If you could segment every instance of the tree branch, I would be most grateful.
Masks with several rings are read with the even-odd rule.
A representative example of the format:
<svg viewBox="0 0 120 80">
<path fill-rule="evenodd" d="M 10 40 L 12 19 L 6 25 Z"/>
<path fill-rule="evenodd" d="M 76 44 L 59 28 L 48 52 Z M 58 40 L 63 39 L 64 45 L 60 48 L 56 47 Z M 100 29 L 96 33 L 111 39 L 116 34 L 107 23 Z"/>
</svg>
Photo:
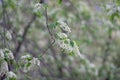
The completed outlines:
<svg viewBox="0 0 120 80">
<path fill-rule="evenodd" d="M 35 14 L 32 18 L 27 24 L 24 30 L 22 37 L 21 36 L 22 40 L 20 42 L 19 40 L 16 48 L 14 52 L 14 56 L 17 57 L 18 54 L 24 41 L 25 41 L 28 31 L 31 26 L 31 25 L 36 18 L 36 16 Z"/>
</svg>

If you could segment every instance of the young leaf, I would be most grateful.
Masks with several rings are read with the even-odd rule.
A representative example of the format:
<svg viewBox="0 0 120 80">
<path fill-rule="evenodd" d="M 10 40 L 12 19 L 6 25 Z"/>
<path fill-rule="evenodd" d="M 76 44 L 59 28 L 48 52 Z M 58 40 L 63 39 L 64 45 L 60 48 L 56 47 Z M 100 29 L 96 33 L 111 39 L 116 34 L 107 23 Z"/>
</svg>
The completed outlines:
<svg viewBox="0 0 120 80">
<path fill-rule="evenodd" d="M 56 27 L 55 23 L 50 23 L 52 24 L 49 24 L 50 29 L 51 28 L 55 28 Z"/>
<path fill-rule="evenodd" d="M 70 44 L 73 48 L 74 46 L 74 42 L 72 41 L 70 41 Z"/>
<path fill-rule="evenodd" d="M 58 0 L 58 3 L 61 4 L 62 2 L 62 0 Z"/>
</svg>

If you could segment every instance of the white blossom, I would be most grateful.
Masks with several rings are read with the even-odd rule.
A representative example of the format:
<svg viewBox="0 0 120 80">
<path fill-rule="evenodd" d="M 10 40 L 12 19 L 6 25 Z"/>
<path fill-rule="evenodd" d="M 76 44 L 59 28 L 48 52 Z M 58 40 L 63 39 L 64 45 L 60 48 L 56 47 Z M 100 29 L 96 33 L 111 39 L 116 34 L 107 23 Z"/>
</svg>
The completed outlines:
<svg viewBox="0 0 120 80">
<path fill-rule="evenodd" d="M 3 75 L 7 73 L 8 71 L 8 65 L 6 61 L 5 60 L 1 60 L 3 61 L 0 61 L 0 75 Z"/>
<path fill-rule="evenodd" d="M 26 59 L 31 58 L 31 55 L 28 54 L 23 56 L 22 55 L 21 59 Z"/>
<path fill-rule="evenodd" d="M 71 30 L 67 24 L 65 22 L 61 21 L 57 21 L 57 22 L 62 30 L 67 32 L 71 32 Z"/>
<path fill-rule="evenodd" d="M 40 60 L 39 62 L 38 58 L 34 58 L 30 61 L 29 61 L 24 65 L 23 72 L 25 72 L 25 73 L 31 70 L 36 69 L 34 68 L 38 66 L 39 68 L 40 65 Z"/>
<path fill-rule="evenodd" d="M 61 49 L 63 49 L 68 53 L 72 52 L 73 51 L 73 47 L 71 46 L 70 45 L 70 40 L 69 39 L 66 39 L 62 40 L 58 40 L 56 41 L 58 45 Z M 66 43 L 65 44 L 65 42 L 66 42 Z"/>
<path fill-rule="evenodd" d="M 67 43 L 67 48 L 66 49 L 67 53 L 69 53 L 73 51 L 73 47 L 72 47 L 68 44 Z"/>
<path fill-rule="evenodd" d="M 24 64 L 28 63 L 31 59 L 32 61 L 32 56 L 29 54 L 25 54 L 27 55 L 21 56 L 21 62 Z"/>
<path fill-rule="evenodd" d="M 8 50 L 10 49 L 5 48 L 4 50 L 4 54 L 6 58 L 10 59 L 14 59 L 14 57 L 12 51 Z"/>
<path fill-rule="evenodd" d="M 112 9 L 115 5 L 109 4 L 107 4 L 106 7 L 107 11 L 108 10 Z"/>
<path fill-rule="evenodd" d="M 40 60 L 39 62 L 38 58 L 34 58 L 31 60 L 31 64 L 35 65 L 40 66 Z"/>
<path fill-rule="evenodd" d="M 63 49 L 66 49 L 67 46 L 64 42 L 64 40 L 58 40 L 56 41 L 59 47 Z"/>
<path fill-rule="evenodd" d="M 12 38 L 12 36 L 9 30 L 8 32 L 7 30 L 6 34 L 6 38 L 9 40 L 13 39 Z"/>
<path fill-rule="evenodd" d="M 42 7 L 42 4 L 38 3 L 36 3 L 34 7 L 34 12 L 40 11 Z"/>
<path fill-rule="evenodd" d="M 23 73 L 24 71 L 25 73 L 31 70 L 32 65 L 30 63 L 30 66 L 26 66 L 29 64 L 25 64 L 23 69 Z"/>
<path fill-rule="evenodd" d="M 62 39 L 67 38 L 67 35 L 64 33 L 59 32 L 58 34 L 57 32 L 57 36 Z"/>
<path fill-rule="evenodd" d="M 38 66 L 39 68 L 40 64 L 40 60 L 39 62 L 38 58 L 32 57 L 32 56 L 28 54 L 26 55 L 21 57 L 23 65 L 24 65 L 23 69 L 23 73 L 24 71 L 25 73 L 29 71 L 34 69 L 34 68 Z"/>
<path fill-rule="evenodd" d="M 114 15 L 112 14 L 116 13 L 117 9 L 115 8 L 111 9 L 108 13 L 108 17 L 110 15 Z"/>
<path fill-rule="evenodd" d="M 117 8 L 118 12 L 120 12 L 120 6 L 118 7 Z"/>
<path fill-rule="evenodd" d="M 10 71 L 8 72 L 7 73 L 7 79 L 12 80 L 12 79 L 15 80 L 17 77 L 15 73 L 11 71 Z"/>
<path fill-rule="evenodd" d="M 36 8 L 41 7 L 42 7 L 42 4 L 38 3 L 36 3 L 34 7 Z"/>
<path fill-rule="evenodd" d="M 3 59 L 4 59 L 4 54 L 3 49 L 0 49 L 0 60 Z"/>
</svg>

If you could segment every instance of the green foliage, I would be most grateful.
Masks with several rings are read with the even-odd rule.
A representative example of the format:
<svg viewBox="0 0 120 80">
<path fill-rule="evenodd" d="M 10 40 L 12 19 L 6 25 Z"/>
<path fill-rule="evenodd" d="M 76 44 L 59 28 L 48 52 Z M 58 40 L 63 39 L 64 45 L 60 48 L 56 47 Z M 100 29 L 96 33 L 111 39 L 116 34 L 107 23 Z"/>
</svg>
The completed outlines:
<svg viewBox="0 0 120 80">
<path fill-rule="evenodd" d="M 58 0 L 58 3 L 61 4 L 62 2 L 62 0 Z"/>
<path fill-rule="evenodd" d="M 73 48 L 74 46 L 74 42 L 72 41 L 70 41 L 70 44 Z"/>
</svg>

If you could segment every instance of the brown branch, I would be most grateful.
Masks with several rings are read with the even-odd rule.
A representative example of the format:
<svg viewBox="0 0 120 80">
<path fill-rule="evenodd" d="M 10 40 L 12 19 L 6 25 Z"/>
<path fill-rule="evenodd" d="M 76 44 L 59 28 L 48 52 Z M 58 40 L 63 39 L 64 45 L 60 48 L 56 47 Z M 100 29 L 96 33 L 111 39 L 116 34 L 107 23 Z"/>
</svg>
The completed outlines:
<svg viewBox="0 0 120 80">
<path fill-rule="evenodd" d="M 47 11 L 47 7 L 45 7 L 45 12 L 46 22 L 46 26 L 51 37 L 53 37 L 53 36 L 48 24 L 48 16 Z"/>
<path fill-rule="evenodd" d="M 3 26 L 3 37 L 2 44 L 2 48 L 5 48 L 6 46 L 5 34 L 6 30 L 5 27 L 6 29 L 6 23 L 7 25 L 6 18 L 6 12 L 4 0 L 1 0 L 2 6 L 2 13 L 3 17 L 2 15 L 3 19 L 2 18 Z"/>
<path fill-rule="evenodd" d="M 44 55 L 48 50 L 55 42 L 55 39 L 45 50 L 42 54 L 41 57 L 45 56 Z"/>
<path fill-rule="evenodd" d="M 36 15 L 34 15 L 30 21 L 29 21 L 25 27 L 22 37 L 21 36 L 22 40 L 20 42 L 19 40 L 16 48 L 14 52 L 14 56 L 17 57 L 18 54 L 24 41 L 25 41 L 28 31 L 31 26 L 31 25 L 36 18 Z"/>
</svg>

